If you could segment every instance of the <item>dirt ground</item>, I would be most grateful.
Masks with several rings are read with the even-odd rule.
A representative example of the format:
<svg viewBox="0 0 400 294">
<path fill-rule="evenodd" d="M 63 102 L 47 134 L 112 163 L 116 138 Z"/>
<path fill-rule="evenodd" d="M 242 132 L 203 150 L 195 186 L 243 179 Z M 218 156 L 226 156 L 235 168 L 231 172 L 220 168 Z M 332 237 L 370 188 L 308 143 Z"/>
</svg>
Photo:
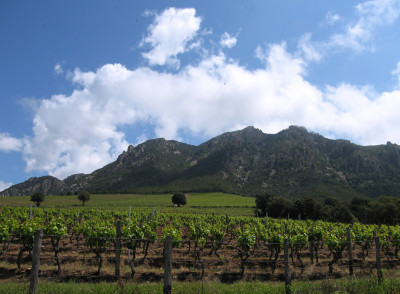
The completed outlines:
<svg viewBox="0 0 400 294">
<path fill-rule="evenodd" d="M 183 241 L 181 248 L 174 248 L 172 253 L 173 279 L 180 281 L 218 281 L 226 283 L 231 283 L 239 280 L 250 281 L 284 281 L 284 255 L 282 249 L 276 262 L 265 244 L 258 244 L 244 263 L 244 274 L 241 273 L 241 259 L 234 240 L 226 240 L 216 254 L 211 250 L 212 244 L 208 244 L 200 251 L 195 251 L 195 242 Z M 39 277 L 50 278 L 62 281 L 115 281 L 115 253 L 114 244 L 110 243 L 102 254 L 103 262 L 99 276 L 98 271 L 99 260 L 91 249 L 84 245 L 84 239 L 71 237 L 60 240 L 59 253 L 61 272 L 58 272 L 57 265 L 49 238 L 44 237 L 42 243 Z M 341 258 L 333 265 L 331 274 L 329 265 L 334 256 L 322 245 L 318 255 L 318 262 L 315 255 L 312 263 L 309 249 L 302 250 L 299 256 L 292 253 L 289 257 L 289 263 L 292 279 L 298 279 L 311 280 L 349 276 L 349 260 L 346 248 L 342 254 Z M 164 272 L 163 242 L 157 241 L 149 244 L 147 256 L 145 256 L 144 244 L 136 250 L 136 257 L 134 263 L 135 272 L 133 276 L 129 262 L 133 257 L 133 252 L 124 247 L 121 256 L 121 279 L 139 283 L 162 281 Z M 29 277 L 32 264 L 28 251 L 23 253 L 20 273 L 17 268 L 17 259 L 21 245 L 12 243 L 0 257 L 0 281 L 20 280 Z M 363 258 L 360 246 L 353 246 L 353 275 L 359 277 L 376 275 L 376 262 L 375 247 L 373 243 L 367 256 Z M 387 275 L 397 276 L 400 262 L 396 257 L 382 253 L 382 267 Z M 200 258 L 195 258 L 195 252 L 200 252 L 196 255 Z"/>
</svg>

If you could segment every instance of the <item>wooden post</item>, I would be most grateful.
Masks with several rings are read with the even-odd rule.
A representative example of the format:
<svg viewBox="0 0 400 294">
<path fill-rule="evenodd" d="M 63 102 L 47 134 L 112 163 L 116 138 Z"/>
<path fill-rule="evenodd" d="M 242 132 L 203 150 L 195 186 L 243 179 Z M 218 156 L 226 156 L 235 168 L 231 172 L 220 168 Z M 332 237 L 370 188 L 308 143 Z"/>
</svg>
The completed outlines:
<svg viewBox="0 0 400 294">
<path fill-rule="evenodd" d="M 287 238 L 285 238 L 284 241 L 284 268 L 285 278 L 285 288 L 286 294 L 291 294 L 291 278 L 289 264 L 289 253 L 288 251 L 289 247 L 289 243 Z"/>
<path fill-rule="evenodd" d="M 314 264 L 314 237 L 311 242 L 310 240 L 310 260 L 311 264 Z M 311 235 L 313 235 L 313 229 L 312 227 L 310 231 Z"/>
<path fill-rule="evenodd" d="M 172 293 L 172 236 L 167 236 L 166 239 L 164 246 L 164 286 L 163 291 L 165 294 L 169 293 L 168 294 Z"/>
<path fill-rule="evenodd" d="M 129 207 L 129 212 L 128 225 L 128 229 L 130 229 L 131 219 L 131 204 Z M 130 255 L 131 251 L 132 250 L 128 249 L 128 260 L 130 260 Z"/>
<path fill-rule="evenodd" d="M 41 242 L 42 242 L 43 232 L 42 230 L 36 230 L 35 235 L 33 252 L 32 257 L 32 265 L 30 279 L 30 286 L 29 293 L 35 294 L 37 290 L 38 282 L 38 277 L 40 262 Z"/>
<path fill-rule="evenodd" d="M 375 233 L 375 237 L 376 253 L 376 259 L 377 269 L 378 283 L 382 283 L 383 279 L 383 275 L 381 267 L 381 263 L 380 246 L 381 248 L 379 236 Z"/>
<path fill-rule="evenodd" d="M 116 250 L 115 254 L 116 258 L 115 263 L 115 275 L 118 280 L 120 277 L 120 264 L 121 246 L 121 229 L 122 225 L 120 220 L 118 220 L 116 224 L 116 237 L 115 250 Z"/>
<path fill-rule="evenodd" d="M 352 247 L 351 234 L 350 227 L 347 227 L 347 245 L 348 249 L 349 267 L 349 273 L 351 277 L 353 274 L 353 262 Z"/>
<path fill-rule="evenodd" d="M 48 215 L 47 211 L 44 210 L 44 207 L 43 210 L 43 211 L 45 215 L 45 221 L 44 226 L 47 226 L 48 220 Z"/>
</svg>

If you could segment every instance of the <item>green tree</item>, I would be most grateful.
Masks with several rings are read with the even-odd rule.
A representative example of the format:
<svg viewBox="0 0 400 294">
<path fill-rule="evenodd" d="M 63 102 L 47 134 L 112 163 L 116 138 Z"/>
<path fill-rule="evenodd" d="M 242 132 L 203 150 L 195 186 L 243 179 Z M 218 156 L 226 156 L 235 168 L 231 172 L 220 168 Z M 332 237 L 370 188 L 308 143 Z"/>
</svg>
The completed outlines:
<svg viewBox="0 0 400 294">
<path fill-rule="evenodd" d="M 39 207 L 42 201 L 43 203 L 45 196 L 42 192 L 35 192 L 35 193 L 31 195 L 31 197 L 30 201 L 35 202 L 37 207 Z"/>
<path fill-rule="evenodd" d="M 294 216 L 293 209 L 293 203 L 290 199 L 280 196 L 273 196 L 271 200 L 267 207 L 268 215 L 268 216 L 276 218 L 282 217 L 280 218 L 285 218 L 291 215 Z"/>
<path fill-rule="evenodd" d="M 178 205 L 179 208 L 182 205 L 186 205 L 187 202 L 185 194 L 181 193 L 175 193 L 172 197 L 172 203 Z"/>
<path fill-rule="evenodd" d="M 256 207 L 263 217 L 268 211 L 268 216 L 276 218 L 282 217 L 287 218 L 288 214 L 293 216 L 293 208 L 294 204 L 291 200 L 281 196 L 276 196 L 269 194 L 262 194 L 256 196 Z"/>
<path fill-rule="evenodd" d="M 90 200 L 90 193 L 88 191 L 84 190 L 82 191 L 80 191 L 78 195 L 78 198 L 81 202 L 82 200 L 82 205 L 84 206 L 86 202 Z"/>
<path fill-rule="evenodd" d="M 330 196 L 330 197 L 325 198 L 324 203 L 323 209 L 324 219 L 331 222 L 337 222 L 350 223 L 356 219 L 354 215 L 352 213 L 349 206 L 346 202 L 342 201 Z"/>
<path fill-rule="evenodd" d="M 350 207 L 351 211 L 356 218 L 361 222 L 364 223 L 368 222 L 368 218 L 369 200 L 359 197 L 354 197 L 350 203 Z"/>
<path fill-rule="evenodd" d="M 273 196 L 270 194 L 258 194 L 260 195 L 256 195 L 256 207 L 258 211 L 258 215 L 259 213 L 261 216 L 265 216 L 267 211 L 267 208 Z"/>
<path fill-rule="evenodd" d="M 368 209 L 368 222 L 371 223 L 391 225 L 395 225 L 400 223 L 400 199 L 392 196 L 386 196 L 382 195 L 376 200 L 370 202 Z"/>
<path fill-rule="evenodd" d="M 298 215 L 299 214 L 301 215 L 302 219 L 306 219 L 317 220 L 322 218 L 321 212 L 322 208 L 322 204 L 320 203 L 312 197 L 308 196 L 306 196 L 301 199 L 294 202 L 294 207 L 295 213 L 294 217 Z"/>
</svg>

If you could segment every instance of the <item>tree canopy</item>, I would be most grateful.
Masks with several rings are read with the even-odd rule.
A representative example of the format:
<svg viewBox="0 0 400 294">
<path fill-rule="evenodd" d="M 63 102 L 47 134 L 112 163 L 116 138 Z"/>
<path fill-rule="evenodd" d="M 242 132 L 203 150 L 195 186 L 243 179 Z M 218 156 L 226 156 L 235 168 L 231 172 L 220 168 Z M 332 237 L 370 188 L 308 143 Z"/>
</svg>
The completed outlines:
<svg viewBox="0 0 400 294">
<path fill-rule="evenodd" d="M 258 215 L 264 216 L 268 213 L 268 217 L 281 218 L 289 217 L 296 218 L 300 215 L 302 219 L 321 220 L 336 222 L 350 223 L 354 221 L 379 224 L 394 225 L 400 223 L 400 199 L 392 196 L 381 196 L 374 200 L 369 200 L 364 198 L 356 197 L 348 202 L 332 197 L 325 198 L 324 202 L 319 202 L 314 198 L 307 196 L 297 200 L 293 201 L 285 197 L 268 194 L 262 194 L 256 196 L 256 206 Z"/>
<path fill-rule="evenodd" d="M 182 205 L 186 205 L 187 201 L 185 194 L 181 193 L 175 193 L 172 197 L 172 203 L 178 206 L 179 208 Z"/>
<path fill-rule="evenodd" d="M 35 192 L 35 193 L 31 195 L 31 199 L 29 199 L 33 202 L 35 202 L 37 207 L 39 207 L 42 201 L 43 202 L 45 198 L 45 197 L 44 193 L 40 192 Z"/>
<path fill-rule="evenodd" d="M 78 198 L 81 202 L 82 200 L 82 205 L 84 206 L 86 202 L 90 200 L 90 193 L 88 191 L 84 190 L 82 191 L 80 191 L 78 195 Z"/>
</svg>

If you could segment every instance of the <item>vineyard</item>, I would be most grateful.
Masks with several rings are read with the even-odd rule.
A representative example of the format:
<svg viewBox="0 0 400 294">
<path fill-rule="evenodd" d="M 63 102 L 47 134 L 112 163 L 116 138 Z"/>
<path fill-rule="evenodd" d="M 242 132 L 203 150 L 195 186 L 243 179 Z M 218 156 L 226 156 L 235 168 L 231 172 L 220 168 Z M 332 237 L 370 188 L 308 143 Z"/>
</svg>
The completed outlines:
<svg viewBox="0 0 400 294">
<path fill-rule="evenodd" d="M 234 217 L 218 215 L 202 215 L 149 212 L 126 212 L 68 209 L 16 208 L 2 207 L 0 214 L 0 279 L 29 276 L 35 231 L 42 228 L 44 234 L 41 248 L 39 276 L 57 278 L 63 280 L 94 281 L 114 280 L 118 233 L 120 228 L 121 247 L 117 250 L 121 253 L 120 278 L 137 282 L 162 281 L 164 270 L 163 252 L 166 236 L 172 236 L 172 274 L 175 281 L 215 281 L 232 283 L 239 280 L 252 281 L 284 280 L 284 239 L 288 242 L 288 256 L 292 279 L 323 279 L 327 277 L 340 277 L 352 274 L 358 276 L 376 275 L 377 261 L 377 252 L 381 252 L 382 258 L 381 264 L 382 270 L 396 269 L 400 263 L 399 259 L 400 241 L 400 226 L 378 226 L 355 223 L 351 225 L 318 221 L 306 221 L 280 220 L 268 218 Z"/>
</svg>

